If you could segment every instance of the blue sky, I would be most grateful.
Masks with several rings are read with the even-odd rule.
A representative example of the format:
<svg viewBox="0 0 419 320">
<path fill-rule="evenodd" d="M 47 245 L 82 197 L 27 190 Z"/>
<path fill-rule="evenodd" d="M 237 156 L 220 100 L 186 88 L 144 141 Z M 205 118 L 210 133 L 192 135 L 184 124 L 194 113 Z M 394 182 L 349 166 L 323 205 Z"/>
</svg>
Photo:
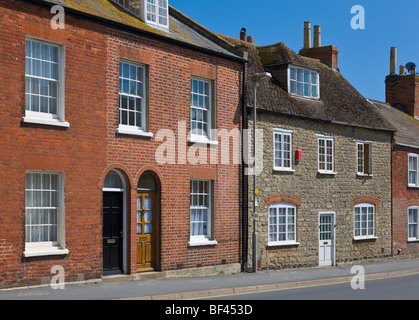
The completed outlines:
<svg viewBox="0 0 419 320">
<path fill-rule="evenodd" d="M 397 66 L 411 62 L 419 64 L 419 1 L 415 0 L 276 0 L 261 0 L 257 1 L 245 0 L 169 0 L 170 4 L 212 31 L 238 38 L 242 27 L 247 28 L 247 34 L 254 36 L 254 42 L 259 45 L 268 45 L 283 41 L 288 47 L 297 52 L 303 47 L 303 37 L 304 21 L 311 21 L 312 25 L 321 25 L 322 33 L 322 45 L 336 45 L 339 50 L 339 68 L 344 77 L 353 84 L 356 89 L 367 98 L 385 101 L 385 77 L 389 74 L 390 64 L 390 48 L 394 45 L 398 50 Z M 365 30 L 354 30 L 351 26 L 351 21 L 355 14 L 351 14 L 351 8 L 356 5 L 362 5 L 365 10 Z"/>
</svg>

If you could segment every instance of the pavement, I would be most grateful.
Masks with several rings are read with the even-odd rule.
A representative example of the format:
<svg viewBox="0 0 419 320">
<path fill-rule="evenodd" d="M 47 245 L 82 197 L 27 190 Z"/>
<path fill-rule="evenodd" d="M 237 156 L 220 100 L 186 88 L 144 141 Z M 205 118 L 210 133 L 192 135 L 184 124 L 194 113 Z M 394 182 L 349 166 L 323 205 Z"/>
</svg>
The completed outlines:
<svg viewBox="0 0 419 320">
<path fill-rule="evenodd" d="M 394 277 L 419 273 L 419 259 L 399 260 L 388 259 L 374 262 L 367 262 L 363 261 L 358 264 L 346 264 L 335 267 L 319 268 L 309 268 L 261 271 L 254 273 L 223 274 L 211 276 L 153 279 L 133 280 L 130 276 L 105 277 L 97 281 L 65 284 L 63 289 L 55 289 L 48 285 L 37 287 L 0 290 L 0 300 L 133 300 L 196 300 L 213 297 L 276 290 L 282 290 L 303 287 L 325 285 L 341 283 L 349 283 L 356 277 L 361 275 L 359 265 L 365 276 L 365 280 Z"/>
</svg>

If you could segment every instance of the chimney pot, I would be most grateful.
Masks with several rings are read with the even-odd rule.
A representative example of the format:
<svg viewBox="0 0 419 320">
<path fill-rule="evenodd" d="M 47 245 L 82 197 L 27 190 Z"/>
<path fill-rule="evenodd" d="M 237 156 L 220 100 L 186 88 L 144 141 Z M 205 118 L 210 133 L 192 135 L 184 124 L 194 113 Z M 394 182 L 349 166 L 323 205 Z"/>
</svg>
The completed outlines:
<svg viewBox="0 0 419 320">
<path fill-rule="evenodd" d="M 254 42 L 253 37 L 253 36 L 247 36 L 247 42 L 253 44 L 253 40 Z"/>
<path fill-rule="evenodd" d="M 242 28 L 240 34 L 240 40 L 245 41 L 246 41 L 246 28 Z"/>
<path fill-rule="evenodd" d="M 400 65 L 400 75 L 405 75 L 405 65 Z"/>
<path fill-rule="evenodd" d="M 314 27 L 314 43 L 313 47 L 321 47 L 321 26 L 317 25 L 315 26 Z"/>
<path fill-rule="evenodd" d="M 304 24 L 304 49 L 307 49 L 311 48 L 311 22 L 309 21 L 305 21 Z"/>
<path fill-rule="evenodd" d="M 413 66 L 410 71 L 411 75 L 415 75 L 416 73 L 416 66 Z"/>
<path fill-rule="evenodd" d="M 396 47 L 392 47 L 391 49 L 390 60 L 390 75 L 394 75 L 396 74 L 397 64 L 397 49 Z"/>
</svg>

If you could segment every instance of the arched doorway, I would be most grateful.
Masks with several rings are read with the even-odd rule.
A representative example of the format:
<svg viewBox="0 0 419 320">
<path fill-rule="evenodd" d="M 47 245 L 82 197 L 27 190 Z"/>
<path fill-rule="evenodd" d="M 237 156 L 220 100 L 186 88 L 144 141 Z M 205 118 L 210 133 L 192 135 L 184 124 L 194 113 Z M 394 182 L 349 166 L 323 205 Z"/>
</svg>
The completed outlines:
<svg viewBox="0 0 419 320">
<path fill-rule="evenodd" d="M 154 173 L 150 171 L 146 171 L 141 176 L 138 182 L 137 189 L 137 272 L 141 272 L 157 270 L 158 251 L 159 215 L 159 200 L 160 196 L 158 179 Z"/>
<path fill-rule="evenodd" d="M 105 178 L 103 189 L 103 274 L 109 274 L 126 273 L 126 253 L 127 243 L 124 235 L 126 227 L 126 192 L 127 188 L 125 179 L 122 173 L 116 170 L 111 170 Z"/>
</svg>

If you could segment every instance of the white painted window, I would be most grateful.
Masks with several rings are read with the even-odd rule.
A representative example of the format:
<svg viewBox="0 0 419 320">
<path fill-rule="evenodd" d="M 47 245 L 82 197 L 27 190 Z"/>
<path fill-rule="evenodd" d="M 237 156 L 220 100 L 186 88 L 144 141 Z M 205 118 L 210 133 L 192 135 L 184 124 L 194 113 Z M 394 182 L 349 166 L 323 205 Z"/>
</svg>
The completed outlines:
<svg viewBox="0 0 419 320">
<path fill-rule="evenodd" d="M 409 154 L 408 157 L 408 186 L 413 187 L 419 187 L 419 155 L 417 154 Z"/>
<path fill-rule="evenodd" d="M 281 170 L 288 171 L 292 170 L 292 131 L 279 129 L 273 129 L 274 147 L 274 170 Z"/>
<path fill-rule="evenodd" d="M 334 141 L 333 137 L 329 137 L 318 135 L 318 169 L 319 173 L 334 174 Z"/>
<path fill-rule="evenodd" d="M 289 66 L 288 71 L 288 83 L 289 93 L 299 96 L 309 98 L 315 99 L 319 99 L 320 94 L 319 85 L 319 73 L 315 71 L 310 70 L 293 66 Z"/>
<path fill-rule="evenodd" d="M 65 123 L 64 114 L 64 51 L 63 46 L 44 41 L 32 39 L 26 39 L 25 85 L 25 113 L 24 122 L 28 122 L 64 126 L 68 127 L 68 123 Z"/>
<path fill-rule="evenodd" d="M 408 208 L 408 240 L 419 240 L 419 222 L 418 224 L 419 218 L 419 207 L 412 207 Z"/>
<path fill-rule="evenodd" d="M 143 0 L 143 9 L 144 7 L 143 13 L 145 22 L 159 27 L 168 28 L 169 26 L 169 13 L 168 0 Z"/>
<path fill-rule="evenodd" d="M 354 239 L 360 239 L 365 238 L 374 237 L 375 231 L 375 205 L 368 203 L 361 203 L 354 206 Z"/>
<path fill-rule="evenodd" d="M 37 255 L 44 255 L 49 253 L 64 254 L 68 252 L 62 250 L 65 242 L 64 235 L 64 179 L 62 174 L 49 172 L 26 172 L 25 202 L 25 213 L 26 211 L 25 228 L 26 256 Z"/>
<path fill-rule="evenodd" d="M 146 79 L 145 66 L 126 62 L 120 61 L 119 66 L 119 129 L 146 131 Z"/>
<path fill-rule="evenodd" d="M 197 78 L 192 78 L 191 81 L 191 136 L 192 140 L 198 140 L 202 139 L 211 140 L 211 123 L 212 101 L 211 97 L 212 93 L 212 85 L 211 81 Z"/>
<path fill-rule="evenodd" d="M 296 239 L 296 219 L 297 209 L 295 205 L 286 203 L 278 203 L 270 206 L 269 209 L 268 237 L 268 245 L 272 245 L 297 244 Z"/>
<path fill-rule="evenodd" d="M 211 231 L 212 211 L 211 207 L 212 201 L 211 181 L 207 180 L 191 180 L 190 185 L 190 245 L 211 244 L 215 244 L 216 242 L 211 240 Z"/>
<path fill-rule="evenodd" d="M 358 143 L 357 141 L 357 174 L 360 175 L 371 175 L 372 173 L 371 149 L 371 145 L 372 146 L 370 142 L 363 142 L 359 141 Z"/>
</svg>

